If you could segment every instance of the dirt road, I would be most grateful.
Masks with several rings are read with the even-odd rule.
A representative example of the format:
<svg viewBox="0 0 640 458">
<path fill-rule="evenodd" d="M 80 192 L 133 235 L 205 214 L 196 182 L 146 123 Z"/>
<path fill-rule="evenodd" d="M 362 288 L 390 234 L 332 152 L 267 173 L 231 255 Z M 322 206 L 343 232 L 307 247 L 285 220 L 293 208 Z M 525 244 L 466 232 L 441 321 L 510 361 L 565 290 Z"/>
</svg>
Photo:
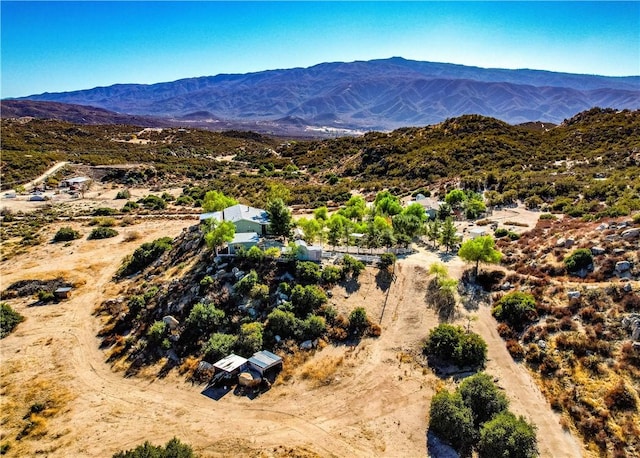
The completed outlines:
<svg viewBox="0 0 640 458">
<path fill-rule="evenodd" d="M 346 313 L 357 306 L 365 306 L 370 317 L 380 317 L 386 298 L 380 339 L 364 339 L 357 347 L 326 346 L 295 371 L 291 379 L 275 384 L 270 390 L 254 400 L 229 393 L 217 401 L 202 394 L 203 386 L 193 386 L 175 373 L 157 379 L 158 366 L 128 379 L 105 363 L 107 355 L 96 335 L 101 324 L 92 312 L 101 301 L 119 292 L 111 277 L 123 256 L 133 251 L 140 243 L 165 235 L 176 236 L 190 221 L 143 221 L 133 228 L 144 237 L 134 242 L 124 242 L 121 237 L 97 241 L 78 240 L 67 246 L 49 244 L 38 247 L 32 255 L 22 255 L 0 264 L 2 288 L 19 279 L 63 276 L 79 284 L 70 300 L 51 306 L 29 307 L 23 302 L 14 305 L 28 319 L 11 335 L 1 341 L 3 409 L 10 417 L 0 427 L 4 437 L 13 437 L 32 401 L 21 395 L 30 384 L 49 383 L 51 393 L 60 393 L 60 412 L 49 419 L 46 435 L 14 441 L 8 456 L 106 456 L 146 441 L 162 444 L 175 435 L 206 456 L 280 456 L 281 447 L 293 448 L 301 456 L 369 457 L 374 456 L 405 457 L 426 456 L 426 434 L 429 402 L 441 381 L 416 361 L 423 337 L 439 322 L 434 312 L 425 307 L 426 268 L 439 257 L 425 250 L 400 261 L 389 294 L 376 279 L 377 269 L 367 269 L 361 278 L 359 290 L 349 293 L 337 286 L 332 297 L 337 308 Z M 481 310 L 474 327 L 489 344 L 489 372 L 498 377 L 510 398 L 512 409 L 536 422 L 542 457 L 580 457 L 580 449 L 571 436 L 563 432 L 556 418 L 526 372 L 509 357 L 487 310 Z M 325 366 L 330 368 L 321 379 L 305 378 L 304 371 Z M 455 257 L 448 262 L 451 275 L 459 276 L 465 265 Z M 52 235 L 58 226 L 48 228 Z"/>
</svg>

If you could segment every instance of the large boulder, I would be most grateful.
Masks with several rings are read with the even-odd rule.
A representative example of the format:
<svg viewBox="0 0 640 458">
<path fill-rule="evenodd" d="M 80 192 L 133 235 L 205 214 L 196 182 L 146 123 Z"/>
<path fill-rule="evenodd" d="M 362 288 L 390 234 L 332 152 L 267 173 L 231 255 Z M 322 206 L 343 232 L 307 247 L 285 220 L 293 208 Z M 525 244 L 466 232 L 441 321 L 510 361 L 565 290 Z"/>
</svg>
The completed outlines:
<svg viewBox="0 0 640 458">
<path fill-rule="evenodd" d="M 605 248 L 598 246 L 593 246 L 591 249 L 592 254 L 595 256 L 601 255 L 605 253 L 606 252 Z"/>
<path fill-rule="evenodd" d="M 635 238 L 640 236 L 640 228 L 632 228 L 630 229 L 624 230 L 621 234 L 622 238 L 626 239 L 631 238 Z"/>
<path fill-rule="evenodd" d="M 626 261 L 621 261 L 617 262 L 615 266 L 615 270 L 620 273 L 628 271 L 631 267 L 631 263 L 630 262 L 625 260 Z"/>
<path fill-rule="evenodd" d="M 176 329 L 179 325 L 179 321 L 174 317 L 170 315 L 166 315 L 168 316 L 163 317 L 162 321 L 172 330 Z"/>
</svg>

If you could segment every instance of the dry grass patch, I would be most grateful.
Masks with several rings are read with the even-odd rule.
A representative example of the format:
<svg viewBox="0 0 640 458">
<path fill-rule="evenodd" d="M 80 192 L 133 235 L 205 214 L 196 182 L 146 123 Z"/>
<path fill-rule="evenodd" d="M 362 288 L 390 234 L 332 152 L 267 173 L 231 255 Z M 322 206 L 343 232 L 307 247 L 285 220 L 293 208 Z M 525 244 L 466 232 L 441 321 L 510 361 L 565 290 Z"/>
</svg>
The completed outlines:
<svg viewBox="0 0 640 458">
<path fill-rule="evenodd" d="M 302 379 L 312 381 L 318 386 L 331 384 L 334 380 L 334 375 L 343 364 L 344 360 L 343 356 L 327 356 L 317 360 L 309 362 L 303 366 L 300 372 Z"/>
</svg>

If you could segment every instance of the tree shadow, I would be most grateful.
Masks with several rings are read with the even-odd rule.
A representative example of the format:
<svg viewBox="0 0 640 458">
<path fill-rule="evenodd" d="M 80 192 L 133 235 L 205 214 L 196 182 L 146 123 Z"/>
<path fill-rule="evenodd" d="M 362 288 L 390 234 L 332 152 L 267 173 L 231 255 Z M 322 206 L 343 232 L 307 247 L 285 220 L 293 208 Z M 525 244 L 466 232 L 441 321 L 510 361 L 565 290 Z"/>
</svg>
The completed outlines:
<svg viewBox="0 0 640 458">
<path fill-rule="evenodd" d="M 450 446 L 443 441 L 434 433 L 428 429 L 426 435 L 427 448 L 428 452 L 428 456 L 434 458 L 459 458 L 460 455 Z"/>
<path fill-rule="evenodd" d="M 452 260 L 453 258 L 457 256 L 457 253 L 453 252 L 444 252 L 440 251 L 439 253 L 438 251 L 438 258 L 443 262 L 448 262 Z"/>
<path fill-rule="evenodd" d="M 386 269 L 382 269 L 377 272 L 375 279 L 376 279 L 376 284 L 377 288 L 383 291 L 387 291 L 389 288 L 393 280 L 393 274 Z"/>
<path fill-rule="evenodd" d="M 428 307 L 432 308 L 437 312 L 438 318 L 440 323 L 453 321 L 455 317 L 456 304 L 455 297 L 448 291 L 440 288 L 438 279 L 434 277 L 429 281 L 425 295 L 425 301 Z"/>
<path fill-rule="evenodd" d="M 352 277 L 347 280 L 343 283 L 343 285 L 345 289 L 348 294 L 352 294 L 356 292 L 360 289 L 360 284 L 357 279 Z"/>
</svg>

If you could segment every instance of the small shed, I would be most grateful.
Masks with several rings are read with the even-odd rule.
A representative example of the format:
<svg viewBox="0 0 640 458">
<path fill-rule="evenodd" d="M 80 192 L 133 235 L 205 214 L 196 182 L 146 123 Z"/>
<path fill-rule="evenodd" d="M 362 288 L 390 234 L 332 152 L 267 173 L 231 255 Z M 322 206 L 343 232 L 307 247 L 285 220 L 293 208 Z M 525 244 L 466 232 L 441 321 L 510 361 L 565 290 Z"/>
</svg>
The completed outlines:
<svg viewBox="0 0 640 458">
<path fill-rule="evenodd" d="M 61 288 L 57 288 L 54 292 L 54 296 L 58 299 L 65 299 L 69 298 L 72 287 L 59 287 Z"/>
<path fill-rule="evenodd" d="M 256 245 L 260 242 L 260 238 L 257 233 L 253 232 L 247 233 L 236 233 L 233 240 L 228 243 L 229 251 L 230 254 L 235 254 L 236 251 L 243 248 L 248 249 Z"/>
<path fill-rule="evenodd" d="M 225 373 L 229 375 L 236 375 L 242 371 L 246 367 L 247 363 L 247 359 L 233 353 L 229 355 L 213 364 L 213 366 L 217 372 L 221 372 Z"/>
<path fill-rule="evenodd" d="M 294 242 L 298 248 L 298 258 L 302 260 L 309 261 L 313 261 L 320 262 L 322 259 L 322 248 L 318 246 L 314 245 L 309 245 L 303 240 L 297 240 Z"/>
<path fill-rule="evenodd" d="M 64 180 L 60 183 L 62 187 L 74 188 L 78 188 L 86 185 L 91 179 L 87 177 L 85 177 L 79 176 Z"/>
<path fill-rule="evenodd" d="M 487 235 L 487 229 L 483 227 L 473 227 L 469 232 L 470 238 L 474 239 L 478 237 Z"/>
<path fill-rule="evenodd" d="M 262 376 L 268 371 L 273 368 L 282 367 L 283 362 L 282 358 L 267 350 L 263 350 L 255 353 L 248 361 L 250 367 L 258 372 Z"/>
</svg>

